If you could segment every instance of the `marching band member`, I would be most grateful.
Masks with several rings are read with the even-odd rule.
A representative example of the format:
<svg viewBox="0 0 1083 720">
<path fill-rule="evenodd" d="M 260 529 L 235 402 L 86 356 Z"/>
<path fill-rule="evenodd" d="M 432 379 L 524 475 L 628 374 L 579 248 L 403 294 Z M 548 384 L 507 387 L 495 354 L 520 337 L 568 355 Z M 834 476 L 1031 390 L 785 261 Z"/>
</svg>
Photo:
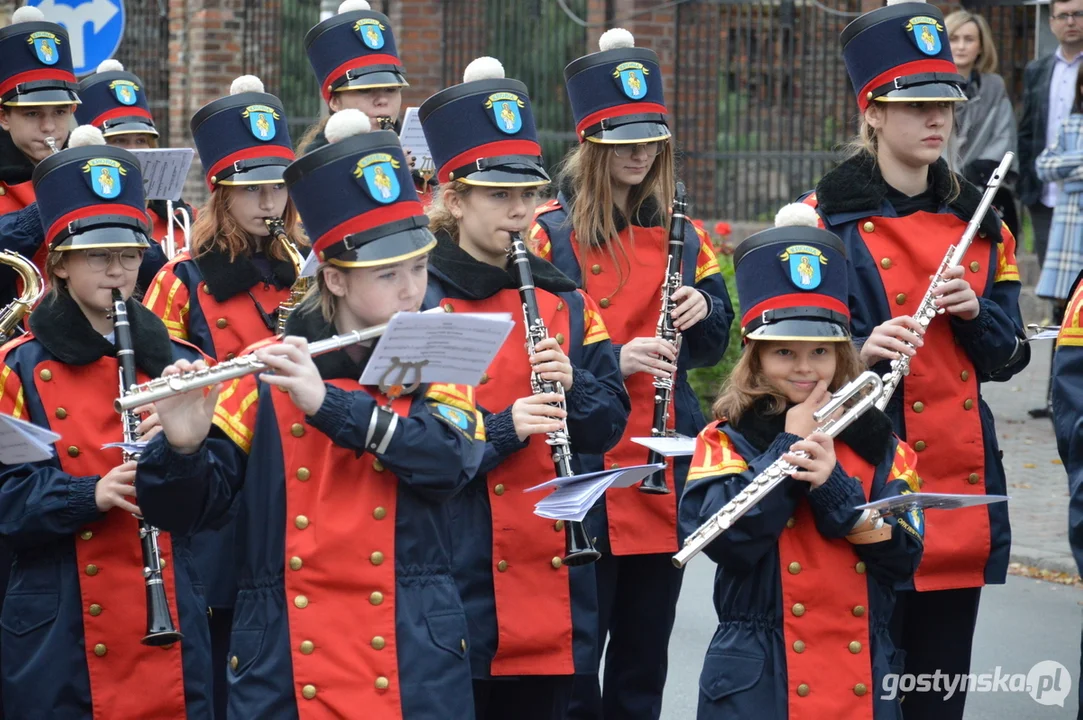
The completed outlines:
<svg viewBox="0 0 1083 720">
<path fill-rule="evenodd" d="M 981 398 L 982 382 L 1007 380 L 1025 367 L 1029 360 L 1018 304 L 1020 285 L 1014 239 L 995 213 L 989 212 L 961 265 L 946 272 L 935 301 L 946 317 L 933 319 L 924 332 L 912 316 L 950 247 L 960 239 L 983 194 L 954 172 L 939 156 L 952 131 L 953 102 L 964 100 L 939 9 L 926 3 L 910 2 L 873 10 L 849 24 L 842 34 L 843 55 L 862 114 L 859 139 L 853 155 L 823 178 L 806 202 L 816 206 L 826 228 L 844 240 L 848 259 L 851 326 L 863 361 L 883 373 L 900 354 L 914 355 L 910 371 L 887 408 L 897 433 L 920 454 L 925 491 L 973 494 L 1006 493 L 1006 482 L 991 411 Z M 900 592 L 894 619 L 896 644 L 906 650 L 906 673 L 968 674 L 981 586 L 1005 582 L 1011 536 L 1006 504 L 993 504 L 935 517 L 927 530 L 924 559 L 908 589 Z M 962 718 L 965 693 L 957 693 L 947 700 L 935 693 L 909 693 L 903 705 L 908 718 Z"/>
<path fill-rule="evenodd" d="M 733 310 L 710 240 L 688 224 L 683 258 L 685 285 L 674 294 L 676 329 L 684 334 L 679 356 L 672 345 L 655 337 L 667 260 L 668 208 L 674 197 L 674 160 L 657 56 L 650 50 L 636 48 L 629 32 L 617 28 L 601 36 L 601 51 L 576 60 L 564 70 L 580 145 L 566 159 L 557 199 L 541 207 L 530 236 L 538 252 L 578 283 L 596 303 L 612 337 L 633 409 L 620 444 L 604 456 L 604 468 L 643 464 L 648 452 L 630 438 L 651 435 L 655 378 L 676 375 L 674 418 L 676 431 L 693 437 L 706 423 L 687 379 L 688 369 L 715 365 L 725 352 Z M 604 697 L 596 679 L 577 684 L 572 716 L 586 718 L 659 718 L 666 673 L 668 644 L 682 577 L 669 558 L 677 547 L 677 503 L 689 462 L 681 458 L 666 471 L 668 486 L 677 490 L 667 495 L 649 495 L 632 488 L 610 490 L 587 522 L 595 522 L 604 553 L 596 568 L 600 608 L 599 644 L 606 643 Z"/>
<path fill-rule="evenodd" d="M 915 453 L 892 434 L 891 420 L 873 407 L 834 439 L 817 429 L 813 413 L 865 368 L 850 340 L 845 250 L 839 238 L 816 227 L 816 212 L 801 204 L 784 207 L 777 219 L 784 225 L 749 236 L 734 253 L 745 348 L 713 407 L 716 420 L 700 432 L 679 513 L 682 536 L 693 533 L 777 460 L 784 459 L 800 468 L 705 549 L 717 564 L 714 598 L 719 624 L 707 652 L 699 684 L 699 718 L 898 718 L 899 699 L 881 699 L 881 677 L 899 669 L 888 627 L 894 602 L 893 585 L 911 579 L 922 553 L 922 511 L 874 523 L 852 508 L 871 500 L 916 491 Z"/>
<path fill-rule="evenodd" d="M 470 655 L 477 720 L 509 718 L 560 720 L 566 716 L 575 673 L 594 673 L 597 665 L 597 612 L 593 565 L 564 564 L 565 543 L 564 522 L 544 520 L 532 513 L 536 498 L 521 491 L 554 477 L 554 462 L 546 434 L 567 427 L 573 452 L 599 455 L 615 446 L 627 421 L 628 403 L 607 331 L 595 303 L 548 262 L 529 254 L 540 316 L 549 337 L 536 345 L 533 357 L 524 354 L 524 305 L 508 258 L 513 239 L 528 232 L 538 200 L 538 188 L 548 184 L 525 84 L 506 78 L 500 61 L 484 56 L 467 66 L 463 83 L 441 91 L 424 102 L 419 115 L 438 173 L 441 192 L 429 215 L 438 241 L 431 260 L 427 305 L 451 312 L 510 312 L 517 324 L 477 389 L 477 401 L 485 416 L 488 439 L 481 471 L 454 502 L 453 566 L 470 624 Z M 531 393 L 531 374 L 560 385 L 564 394 Z M 553 405 L 565 400 L 566 411 Z"/>
<path fill-rule="evenodd" d="M 372 132 L 364 115 L 353 111 L 327 125 L 331 145 L 301 158 L 286 171 L 287 182 L 321 261 L 317 288 L 289 317 L 286 340 L 261 346 L 256 355 L 275 372 L 231 380 L 221 393 L 192 392 L 156 403 L 164 432 L 153 440 L 138 464 L 136 486 L 147 519 L 181 533 L 215 523 L 237 505 L 240 585 L 230 651 L 229 718 L 364 717 L 373 720 L 469 719 L 473 717 L 466 619 L 451 573 L 449 514 L 445 503 L 475 475 L 482 458 L 484 431 L 469 386 L 427 385 L 411 395 L 389 395 L 358 383 L 369 350 L 359 345 L 310 358 L 307 342 L 384 323 L 396 312 L 419 310 L 427 285 L 426 256 L 435 244 L 408 175 L 402 149 L 393 133 Z M 372 180 L 376 166 L 393 179 L 398 191 L 390 200 Z M 178 362 L 166 374 L 200 366 Z"/>
<path fill-rule="evenodd" d="M 275 96 L 264 93 L 262 83 L 254 76 L 242 76 L 233 82 L 230 95 L 211 102 L 196 113 L 191 122 L 193 136 L 211 193 L 191 230 L 190 252 L 178 254 L 157 274 L 143 301 L 163 321 L 173 336 L 190 342 L 216 361 L 232 359 L 250 345 L 277 333 L 276 309 L 288 299 L 298 271 L 284 248 L 271 234 L 267 221 L 281 220 L 289 239 L 297 246 L 306 245 L 284 183 L 282 173 L 294 156 L 281 103 Z M 220 715 L 225 706 L 226 656 L 235 587 L 231 549 L 234 543 L 232 524 L 207 531 L 194 540 L 194 551 L 206 586 L 216 669 L 216 706 Z"/>
<path fill-rule="evenodd" d="M 40 162 L 32 179 L 49 250 L 46 266 L 51 291 L 30 316 L 30 332 L 0 350 L 0 411 L 50 429 L 63 436 L 52 460 L 0 467 L 0 533 L 15 551 L 11 581 L 0 618 L 3 641 L 2 681 L 6 717 L 112 717 L 207 718 L 210 712 L 209 644 L 204 605 L 185 539 L 159 535 L 165 593 L 174 626 L 183 634 L 182 642 L 154 648 L 139 641 L 149 631 L 142 609 L 148 601 L 134 487 L 135 460 L 123 462 L 121 449 L 102 446 L 125 438 L 121 418 L 111 406 L 118 393 L 118 352 L 132 349 L 141 381 L 157 376 L 176 359 L 196 360 L 199 351 L 172 339 L 159 319 L 131 298 L 143 254 L 149 246 L 141 172 L 136 158 L 123 149 L 92 145 L 65 150 Z M 114 337 L 113 292 L 118 289 L 125 298 L 132 348 Z M 153 416 L 140 424 L 139 433 L 153 429 Z"/>
</svg>

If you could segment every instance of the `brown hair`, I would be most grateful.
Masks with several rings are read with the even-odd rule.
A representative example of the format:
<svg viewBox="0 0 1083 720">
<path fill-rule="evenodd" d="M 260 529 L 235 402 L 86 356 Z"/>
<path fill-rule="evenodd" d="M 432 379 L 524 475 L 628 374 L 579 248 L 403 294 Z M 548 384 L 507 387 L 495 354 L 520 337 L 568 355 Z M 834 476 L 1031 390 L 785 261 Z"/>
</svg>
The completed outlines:
<svg viewBox="0 0 1083 720">
<path fill-rule="evenodd" d="M 219 186 L 212 191 L 206 203 L 197 214 L 191 229 L 190 245 L 192 258 L 216 250 L 229 255 L 231 262 L 239 255 L 251 255 L 259 249 L 260 240 L 252 237 L 240 228 L 229 212 L 233 193 L 244 186 Z M 287 235 L 297 246 L 308 246 L 309 242 L 301 228 L 298 214 L 291 199 L 287 199 L 283 216 Z M 268 256 L 284 261 L 289 259 L 278 243 L 269 243 Z"/>
<path fill-rule="evenodd" d="M 998 54 L 993 41 L 991 28 L 983 16 L 966 10 L 958 10 L 949 14 L 945 19 L 946 30 L 949 37 L 968 22 L 973 22 L 978 29 L 979 41 L 981 49 L 972 69 L 980 73 L 994 73 L 998 68 Z"/>
<path fill-rule="evenodd" d="M 309 146 L 315 139 L 326 127 L 327 123 L 331 115 L 327 115 L 314 124 L 309 127 L 298 142 L 295 149 L 295 153 L 297 157 L 304 155 Z"/>
<path fill-rule="evenodd" d="M 878 139 L 876 135 L 876 131 L 862 114 L 859 119 L 859 128 L 857 136 L 844 146 L 845 159 L 850 159 L 864 154 L 875 162 L 878 160 Z M 951 185 L 948 200 L 953 200 L 959 196 L 961 188 L 950 153 L 947 159 Z M 889 107 L 892 103 L 882 103 L 881 104 Z M 888 107 L 883 107 L 884 112 L 886 113 Z"/>
<path fill-rule="evenodd" d="M 1075 90 L 1073 102 L 1071 109 L 1071 114 L 1083 114 L 1083 64 L 1081 64 L 1080 69 L 1077 73 Z"/>
<path fill-rule="evenodd" d="M 768 414 L 780 414 L 784 412 L 789 402 L 784 393 L 768 381 L 763 374 L 760 353 L 768 341 L 750 339 L 744 348 L 730 375 L 727 379 L 712 406 L 714 417 L 719 420 L 736 423 L 744 413 L 763 398 L 770 398 Z M 831 342 L 836 349 L 836 370 L 828 389 L 833 392 L 852 380 L 866 369 L 854 345 L 850 342 Z"/>
<path fill-rule="evenodd" d="M 631 218 L 623 216 L 623 211 L 614 205 L 609 168 L 609 160 L 613 145 L 584 141 L 571 150 L 565 158 L 560 171 L 562 180 L 568 180 L 576 190 L 575 203 L 568 211 L 577 245 L 583 287 L 586 289 L 589 252 L 605 246 L 618 272 L 618 290 L 625 284 L 623 265 L 627 263 L 628 252 L 619 237 L 614 217 L 618 212 L 629 227 L 629 236 L 634 246 L 634 234 L 631 227 Z M 662 142 L 663 146 L 643 181 L 630 189 L 628 203 L 631 216 L 635 217 L 648 198 L 653 198 L 662 212 L 663 225 L 668 233 L 670 218 L 666 210 L 671 204 L 675 190 L 675 164 L 672 140 Z"/>
<path fill-rule="evenodd" d="M 468 196 L 474 187 L 457 179 L 439 187 L 437 192 L 433 193 L 432 204 L 426 211 L 430 221 L 429 226 L 430 231 L 436 234 L 442 231 L 450 235 L 453 241 L 457 244 L 459 239 L 459 220 L 455 218 L 447 206 L 445 198 L 445 194 L 456 194 L 460 199 Z"/>
</svg>

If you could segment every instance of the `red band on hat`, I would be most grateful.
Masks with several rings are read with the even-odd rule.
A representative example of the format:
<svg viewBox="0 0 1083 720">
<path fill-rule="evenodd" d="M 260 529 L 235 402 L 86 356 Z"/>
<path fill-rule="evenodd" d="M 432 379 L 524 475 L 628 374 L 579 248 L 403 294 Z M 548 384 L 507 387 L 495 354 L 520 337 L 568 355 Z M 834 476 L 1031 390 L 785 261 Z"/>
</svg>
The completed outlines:
<svg viewBox="0 0 1083 720">
<path fill-rule="evenodd" d="M 324 80 L 321 89 L 325 101 L 329 101 L 331 94 L 329 87 L 335 80 L 344 75 L 349 71 L 373 65 L 394 65 L 401 68 L 402 64 L 398 57 L 388 54 L 370 54 L 357 58 L 353 58 L 334 69 Z"/>
<path fill-rule="evenodd" d="M 150 113 L 146 110 L 137 106 L 121 106 L 105 111 L 92 120 L 90 124 L 100 128 L 104 123 L 115 118 L 122 117 L 141 117 L 147 119 L 153 126 L 153 119 Z"/>
<path fill-rule="evenodd" d="M 873 78 L 865 84 L 857 95 L 858 106 L 861 111 L 865 110 L 870 102 L 867 96 L 869 91 L 891 82 L 896 78 L 919 74 L 936 72 L 954 74 L 958 74 L 958 69 L 952 61 L 941 59 L 929 59 L 909 62 L 892 68 L 885 72 Z"/>
<path fill-rule="evenodd" d="M 4 95 L 15 88 L 19 83 L 47 80 L 54 80 L 65 81 L 75 83 L 76 81 L 74 74 L 63 70 L 53 69 L 36 69 L 17 74 L 9 78 L 0 85 L 0 96 Z"/>
<path fill-rule="evenodd" d="M 438 182 L 445 183 L 450 181 L 448 175 L 451 171 L 482 159 L 507 155 L 513 155 L 542 156 L 542 150 L 537 142 L 526 140 L 504 140 L 485 144 L 473 148 L 450 159 L 442 165 L 437 174 Z"/>
<path fill-rule="evenodd" d="M 576 126 L 576 134 L 581 143 L 584 139 L 583 131 L 587 128 L 598 123 L 602 120 L 636 114 L 656 113 L 667 115 L 667 108 L 663 105 L 655 103 L 637 102 L 632 102 L 600 110 L 588 115 L 578 122 Z"/>
<path fill-rule="evenodd" d="M 848 306 L 835 298 L 825 295 L 813 293 L 792 293 L 772 297 L 755 305 L 743 313 L 741 321 L 742 328 L 746 327 L 749 322 L 761 316 L 764 311 L 800 307 L 815 307 L 835 311 L 849 318 L 850 314 Z"/>
<path fill-rule="evenodd" d="M 206 174 L 206 182 L 212 191 L 216 185 L 210 179 L 225 169 L 232 166 L 235 162 L 258 158 L 277 157 L 292 161 L 296 158 L 292 148 L 274 144 L 262 145 L 244 148 L 228 155 L 212 166 Z"/>
<path fill-rule="evenodd" d="M 312 245 L 314 252 L 320 253 L 339 242 L 346 236 L 362 232 L 393 222 L 424 215 L 424 209 L 419 201 L 407 201 L 394 203 L 374 209 L 351 218 L 330 229 L 319 237 Z"/>
<path fill-rule="evenodd" d="M 96 204 L 80 208 L 60 217 L 50 226 L 46 235 L 46 245 L 50 245 L 55 237 L 61 232 L 67 229 L 69 223 L 75 221 L 100 215 L 123 215 L 138 220 L 147 230 L 148 226 L 147 217 L 145 212 L 124 204 L 106 204 Z"/>
</svg>

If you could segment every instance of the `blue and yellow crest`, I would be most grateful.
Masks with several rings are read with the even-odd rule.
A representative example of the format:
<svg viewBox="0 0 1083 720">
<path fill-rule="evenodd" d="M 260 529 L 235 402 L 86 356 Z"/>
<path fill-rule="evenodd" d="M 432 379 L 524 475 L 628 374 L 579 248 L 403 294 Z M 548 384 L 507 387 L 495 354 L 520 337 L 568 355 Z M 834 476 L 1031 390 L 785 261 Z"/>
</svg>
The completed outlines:
<svg viewBox="0 0 1083 720">
<path fill-rule="evenodd" d="M 115 80 L 108 85 L 118 102 L 126 106 L 131 106 L 136 104 L 138 97 L 138 93 L 139 87 L 134 82 L 127 80 Z"/>
<path fill-rule="evenodd" d="M 647 93 L 647 78 L 649 71 L 642 63 L 634 62 L 627 62 L 619 65 L 614 69 L 613 76 L 620 85 L 622 90 L 627 97 L 633 100 L 639 100 L 645 97 Z"/>
<path fill-rule="evenodd" d="M 364 18 L 355 23 L 354 28 L 365 46 L 372 50 L 379 50 L 383 48 L 385 44 L 384 32 L 385 28 L 380 21 L 373 18 Z"/>
<path fill-rule="evenodd" d="M 119 196 L 123 190 L 122 179 L 128 171 L 117 161 L 105 158 L 89 159 L 82 169 L 84 177 L 95 194 L 104 199 L 110 200 Z"/>
<path fill-rule="evenodd" d="M 905 30 L 913 40 L 920 51 L 925 54 L 931 56 L 938 55 L 942 48 L 940 33 L 945 29 L 936 19 L 928 16 L 918 16 L 910 19 L 905 26 Z"/>
<path fill-rule="evenodd" d="M 274 108 L 264 105 L 250 105 L 242 113 L 242 118 L 248 119 L 248 126 L 253 136 L 260 141 L 268 142 L 276 136 L 276 122 L 280 117 Z"/>
<path fill-rule="evenodd" d="M 457 408 L 441 403 L 436 403 L 435 408 L 441 417 L 454 426 L 465 432 L 469 429 L 469 419 L 463 411 Z"/>
<path fill-rule="evenodd" d="M 489 96 L 485 104 L 485 108 L 491 111 L 490 116 L 498 129 L 506 134 L 517 134 L 522 128 L 522 119 L 520 111 L 525 105 L 522 99 L 516 94 L 509 92 L 500 92 Z"/>
<path fill-rule="evenodd" d="M 822 282 L 821 265 L 826 265 L 828 261 L 821 251 L 808 245 L 795 245 L 787 247 L 783 253 L 779 256 L 782 261 L 789 263 L 790 279 L 798 289 L 807 290 L 815 290 Z"/>
<path fill-rule="evenodd" d="M 28 36 L 27 40 L 31 50 L 40 62 L 46 65 L 54 65 L 60 60 L 59 47 L 61 41 L 55 34 L 48 32 L 34 32 Z"/>
<path fill-rule="evenodd" d="M 361 158 L 356 165 L 353 175 L 375 201 L 382 204 L 389 204 L 394 202 L 399 198 L 401 190 L 396 171 L 400 168 L 400 162 L 388 153 L 375 153 Z"/>
<path fill-rule="evenodd" d="M 918 507 L 909 510 L 897 518 L 898 524 L 917 537 L 923 539 L 924 535 L 924 512 L 922 508 Z M 903 495 L 913 494 L 910 489 L 905 489 L 900 493 Z"/>
</svg>

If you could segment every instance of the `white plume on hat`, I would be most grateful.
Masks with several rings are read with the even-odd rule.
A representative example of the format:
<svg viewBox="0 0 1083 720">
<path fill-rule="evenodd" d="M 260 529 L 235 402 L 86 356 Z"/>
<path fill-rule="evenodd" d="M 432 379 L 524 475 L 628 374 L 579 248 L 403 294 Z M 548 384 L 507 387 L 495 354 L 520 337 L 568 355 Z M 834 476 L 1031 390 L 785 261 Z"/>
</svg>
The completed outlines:
<svg viewBox="0 0 1083 720">
<path fill-rule="evenodd" d="M 248 92 L 265 93 L 265 88 L 263 82 L 257 77 L 253 75 L 243 75 L 236 78 L 232 83 L 230 87 L 230 95 L 235 95 Z"/>
<path fill-rule="evenodd" d="M 342 14 L 348 12 L 371 9 L 370 3 L 366 0 L 345 0 L 338 6 L 337 14 Z"/>
<path fill-rule="evenodd" d="M 371 132 L 371 122 L 368 116 L 360 110 L 349 108 L 337 112 L 330 117 L 326 125 L 324 133 L 328 142 L 333 144 L 350 137 Z"/>
<path fill-rule="evenodd" d="M 38 22 L 45 21 L 44 13 L 38 7 L 24 6 L 15 10 L 11 18 L 11 24 L 30 22 Z"/>
<path fill-rule="evenodd" d="M 100 145 L 102 146 L 106 145 L 106 141 L 100 129 L 92 125 L 87 124 L 76 127 L 70 134 L 67 147 L 72 148 Z"/>
<path fill-rule="evenodd" d="M 121 62 L 112 58 L 104 60 L 97 66 L 96 72 L 101 73 L 119 71 L 123 71 L 124 67 Z"/>
<path fill-rule="evenodd" d="M 606 51 L 621 48 L 630 48 L 635 47 L 635 40 L 633 34 L 629 31 L 623 28 L 613 28 L 603 33 L 599 39 L 599 47 L 600 51 Z"/>
<path fill-rule="evenodd" d="M 819 222 L 819 218 L 818 214 L 814 208 L 804 203 L 792 203 L 782 207 L 777 213 L 775 217 L 775 227 L 802 226 L 817 227 Z"/>
<path fill-rule="evenodd" d="M 886 6 L 890 6 L 909 2 L 913 2 L 926 3 L 928 0 L 886 0 Z"/>
<path fill-rule="evenodd" d="M 488 56 L 482 56 L 470 62 L 464 71 L 463 78 L 463 83 L 489 79 L 502 79 L 506 77 L 504 68 L 501 62 L 495 58 Z"/>
</svg>

